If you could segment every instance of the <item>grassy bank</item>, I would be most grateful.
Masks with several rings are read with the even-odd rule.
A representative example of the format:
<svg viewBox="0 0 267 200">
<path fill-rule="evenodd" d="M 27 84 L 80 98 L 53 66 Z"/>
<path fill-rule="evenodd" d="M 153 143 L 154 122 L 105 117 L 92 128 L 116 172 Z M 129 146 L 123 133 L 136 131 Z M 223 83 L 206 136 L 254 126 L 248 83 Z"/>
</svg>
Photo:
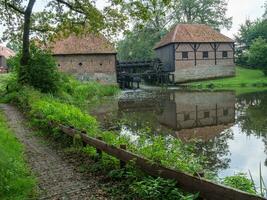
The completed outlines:
<svg viewBox="0 0 267 200">
<path fill-rule="evenodd" d="M 50 94 L 42 93 L 28 86 L 20 86 L 16 84 L 12 84 L 8 93 L 4 96 L 3 101 L 15 104 L 23 111 L 27 114 L 28 118 L 33 126 L 44 132 L 49 133 L 54 137 L 64 139 L 64 135 L 56 129 L 51 130 L 48 124 L 52 121 L 76 127 L 78 129 L 87 131 L 88 135 L 95 137 L 102 137 L 105 142 L 118 147 L 121 144 L 126 144 L 129 150 L 152 160 L 158 163 L 160 161 L 162 165 L 187 172 L 191 174 L 202 170 L 199 160 L 192 152 L 191 146 L 184 145 L 181 141 L 174 138 L 165 138 L 161 136 L 153 136 L 149 133 L 145 133 L 133 142 L 129 136 L 121 135 L 116 132 L 102 130 L 94 116 L 88 115 L 88 110 L 85 106 L 89 104 L 94 105 L 98 103 L 98 101 L 107 96 L 114 95 L 118 92 L 118 88 L 114 86 L 103 85 L 93 82 L 81 83 L 66 76 L 59 92 L 55 94 Z M 156 179 L 135 171 L 130 167 L 126 174 L 124 170 L 119 170 L 119 161 L 112 157 L 105 155 L 96 165 L 97 171 L 102 170 L 107 171 L 110 175 L 112 179 L 122 181 L 121 186 L 114 189 L 119 196 L 128 194 L 126 199 L 163 199 L 195 199 L 198 195 L 187 194 L 177 188 L 175 182 L 170 180 Z M 96 153 L 95 149 L 87 147 L 88 156 L 96 157 Z"/>
<path fill-rule="evenodd" d="M 7 102 L 11 102 L 17 105 L 20 109 L 26 113 L 33 126 L 58 138 L 64 139 L 64 135 L 57 129 L 51 129 L 48 124 L 52 121 L 75 127 L 81 130 L 85 130 L 89 136 L 96 137 L 101 137 L 107 143 L 119 147 L 120 144 L 126 144 L 128 150 L 151 160 L 151 161 L 176 170 L 185 172 L 191 174 L 193 174 L 204 171 L 207 176 L 217 179 L 199 164 L 205 162 L 205 158 L 194 154 L 194 146 L 188 144 L 184 144 L 180 139 L 169 137 L 165 137 L 163 135 L 155 135 L 151 133 L 150 126 L 140 132 L 134 141 L 129 135 L 122 135 L 115 131 L 108 131 L 101 129 L 98 122 L 94 116 L 91 116 L 85 108 L 87 104 L 95 105 L 101 98 L 116 94 L 119 89 L 114 86 L 107 86 L 93 82 L 81 83 L 66 76 L 59 92 L 55 94 L 43 93 L 31 87 L 12 84 L 9 91 L 5 96 L 3 100 Z M 95 166 L 90 167 L 97 172 L 102 170 L 108 173 L 113 180 L 118 180 L 121 182 L 120 187 L 111 188 L 111 192 L 118 196 L 123 196 L 123 199 L 169 199 L 192 200 L 197 198 L 197 195 L 189 194 L 179 189 L 174 181 L 150 177 L 140 172 L 130 164 L 126 171 L 119 169 L 119 163 L 117 159 L 104 154 L 102 159 L 97 162 Z M 94 159 L 97 155 L 95 149 L 87 147 L 82 149 Z"/>
<path fill-rule="evenodd" d="M 7 125 L 3 114 L 0 110 L 0 171 L 0 199 L 5 200 L 21 200 L 31 198 L 34 194 L 34 188 L 36 183 L 34 178 L 30 174 L 28 167 L 24 159 L 24 151 L 23 147 L 17 140 Z"/>
<path fill-rule="evenodd" d="M 248 69 L 240 67 L 236 67 L 236 75 L 235 77 L 225 78 L 213 80 L 201 81 L 184 84 L 190 88 L 194 88 L 205 89 L 209 88 L 222 89 L 234 89 L 238 91 L 241 93 L 258 90 L 267 89 L 267 77 L 265 76 L 261 70 L 256 70 Z"/>
</svg>

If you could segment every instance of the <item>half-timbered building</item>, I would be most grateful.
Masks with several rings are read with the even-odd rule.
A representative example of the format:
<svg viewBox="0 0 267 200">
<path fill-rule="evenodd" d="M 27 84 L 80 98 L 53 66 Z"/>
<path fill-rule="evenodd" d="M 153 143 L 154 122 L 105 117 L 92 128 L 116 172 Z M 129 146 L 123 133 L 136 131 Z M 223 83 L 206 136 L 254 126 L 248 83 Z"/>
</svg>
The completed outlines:
<svg viewBox="0 0 267 200">
<path fill-rule="evenodd" d="M 200 24 L 179 24 L 172 28 L 170 32 L 154 47 L 158 58 L 163 62 L 164 69 L 167 71 L 172 71 L 174 74 L 176 82 L 186 82 L 194 80 L 209 79 L 213 78 L 233 76 L 235 75 L 234 53 L 234 41 L 226 36 L 206 25 Z"/>
</svg>

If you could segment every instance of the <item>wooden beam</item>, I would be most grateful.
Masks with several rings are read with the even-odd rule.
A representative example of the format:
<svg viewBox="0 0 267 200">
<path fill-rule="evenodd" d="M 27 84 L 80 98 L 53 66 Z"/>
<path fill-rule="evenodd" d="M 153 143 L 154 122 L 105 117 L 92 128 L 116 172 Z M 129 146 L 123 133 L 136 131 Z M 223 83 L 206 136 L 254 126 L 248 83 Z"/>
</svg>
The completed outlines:
<svg viewBox="0 0 267 200">
<path fill-rule="evenodd" d="M 199 43 L 195 43 L 193 44 L 189 44 L 194 51 L 194 55 L 195 65 L 196 67 L 197 63 L 196 55 L 198 48 L 199 50 L 200 44 Z"/>
</svg>

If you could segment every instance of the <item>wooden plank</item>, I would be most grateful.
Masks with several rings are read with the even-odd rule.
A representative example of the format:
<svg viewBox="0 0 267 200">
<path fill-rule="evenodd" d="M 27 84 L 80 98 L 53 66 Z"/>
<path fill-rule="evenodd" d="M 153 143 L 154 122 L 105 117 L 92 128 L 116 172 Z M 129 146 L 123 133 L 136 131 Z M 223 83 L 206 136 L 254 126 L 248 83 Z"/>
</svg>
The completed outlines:
<svg viewBox="0 0 267 200">
<path fill-rule="evenodd" d="M 163 178 L 176 180 L 180 188 L 186 191 L 190 192 L 195 193 L 199 192 L 201 197 L 208 200 L 264 200 L 264 198 L 254 195 L 222 185 L 212 182 L 202 178 L 193 176 L 179 171 L 174 170 L 158 165 L 147 159 L 140 157 L 140 156 L 126 150 L 115 147 L 116 146 L 109 145 L 102 141 L 91 137 L 81 132 L 63 125 L 59 125 L 62 131 L 68 135 L 73 137 L 78 132 L 81 136 L 82 140 L 89 145 L 94 147 L 108 154 L 117 158 L 122 161 L 127 162 L 134 160 L 137 166 L 149 175 L 161 177 Z"/>
</svg>

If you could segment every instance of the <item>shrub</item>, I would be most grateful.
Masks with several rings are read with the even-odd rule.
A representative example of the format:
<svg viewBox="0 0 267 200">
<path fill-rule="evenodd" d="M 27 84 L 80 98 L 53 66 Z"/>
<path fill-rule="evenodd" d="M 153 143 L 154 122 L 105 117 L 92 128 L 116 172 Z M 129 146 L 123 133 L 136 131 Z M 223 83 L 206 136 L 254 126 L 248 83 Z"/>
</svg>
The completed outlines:
<svg viewBox="0 0 267 200">
<path fill-rule="evenodd" d="M 31 58 L 28 67 L 27 71 L 28 71 L 28 84 L 38 89 L 43 92 L 51 92 L 53 93 L 57 91 L 59 82 L 59 75 L 57 69 L 57 67 L 55 61 L 51 55 L 47 52 L 34 47 L 32 47 L 31 52 Z"/>
<path fill-rule="evenodd" d="M 250 66 L 254 66 L 263 70 L 264 73 L 267 77 L 267 44 L 266 40 L 260 37 L 258 39 L 254 40 L 254 41 L 251 46 L 249 50 L 248 57 L 248 63 Z"/>
<path fill-rule="evenodd" d="M 16 71 L 18 74 L 19 80 L 23 82 L 21 83 L 27 84 L 34 87 L 42 92 L 46 92 L 47 93 L 49 92 L 54 93 L 58 90 L 59 80 L 59 72 L 58 74 L 56 63 L 54 59 L 49 52 L 46 51 L 38 48 L 34 46 L 31 46 L 31 57 L 27 66 L 22 66 L 20 65 L 21 53 L 19 53 L 14 57 L 10 58 L 8 61 L 8 66 L 10 67 L 11 71 Z M 21 77 L 22 72 L 25 73 L 25 77 Z"/>
</svg>

